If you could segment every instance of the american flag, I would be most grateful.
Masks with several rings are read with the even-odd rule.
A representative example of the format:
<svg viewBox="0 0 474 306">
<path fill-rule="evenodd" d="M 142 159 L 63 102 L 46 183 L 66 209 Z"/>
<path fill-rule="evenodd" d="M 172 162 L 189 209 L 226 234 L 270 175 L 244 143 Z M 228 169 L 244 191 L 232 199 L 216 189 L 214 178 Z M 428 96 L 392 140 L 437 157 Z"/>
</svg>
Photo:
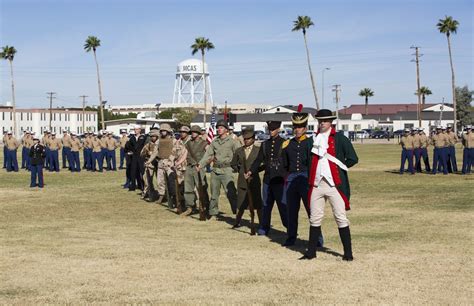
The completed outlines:
<svg viewBox="0 0 474 306">
<path fill-rule="evenodd" d="M 214 132 L 216 121 L 215 113 L 213 112 L 211 116 L 211 120 L 210 125 L 207 132 L 207 143 L 209 144 L 213 141 L 215 134 Z"/>
</svg>

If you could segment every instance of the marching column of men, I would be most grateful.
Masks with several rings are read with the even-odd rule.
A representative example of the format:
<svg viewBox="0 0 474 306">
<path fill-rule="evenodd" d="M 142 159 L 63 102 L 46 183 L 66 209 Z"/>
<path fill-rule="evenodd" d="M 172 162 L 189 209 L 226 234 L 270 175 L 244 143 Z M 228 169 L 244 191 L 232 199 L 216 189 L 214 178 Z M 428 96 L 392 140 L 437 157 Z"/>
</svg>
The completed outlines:
<svg viewBox="0 0 474 306">
<path fill-rule="evenodd" d="M 282 225 L 286 228 L 287 236 L 283 246 L 291 246 L 296 243 L 298 234 L 298 213 L 302 201 L 311 226 L 308 250 L 301 259 L 312 259 L 316 257 L 316 248 L 324 246 L 321 225 L 325 201 L 328 200 L 333 208 L 344 251 L 343 260 L 353 260 L 351 238 L 346 212 L 349 208 L 350 193 L 347 169 L 356 164 L 358 159 L 350 141 L 332 127 L 333 116 L 331 110 L 322 110 L 318 114 L 318 119 L 324 121 L 325 133 L 312 136 L 306 136 L 308 118 L 308 114 L 300 112 L 293 114 L 292 119 L 295 137 L 284 141 L 279 135 L 280 121 L 267 121 L 272 138 L 261 144 L 255 143 L 255 131 L 249 127 L 242 132 L 243 145 L 229 133 L 230 128 L 225 120 L 219 120 L 216 125 L 218 136 L 209 144 L 202 138 L 200 126 L 182 126 L 179 130 L 180 135 L 178 139 L 173 138 L 173 131 L 168 124 L 161 124 L 159 129 L 151 129 L 146 138 L 140 126 L 136 126 L 135 133 L 124 145 L 125 156 L 131 156 L 133 171 L 126 176 L 130 187 L 136 180 L 133 190 L 139 190 L 143 200 L 151 203 L 162 204 L 184 217 L 194 214 L 199 212 L 200 220 L 218 220 L 223 219 L 219 210 L 219 198 L 222 187 L 228 200 L 234 219 L 232 229 L 241 227 L 245 211 L 249 210 L 252 227 L 250 233 L 254 234 L 254 218 L 257 217 L 258 235 L 269 235 L 271 228 L 271 212 L 276 201 Z M 207 190 L 207 182 L 205 170 L 207 165 L 211 165 L 210 178 L 210 200 Z M 265 170 L 262 187 L 259 173 Z M 234 182 L 234 173 L 238 173 L 237 187 Z M 137 151 L 137 145 L 141 141 L 143 145 Z M 133 166 L 133 162 L 144 164 Z M 204 209 L 205 218 L 200 217 Z M 134 156 L 138 151 L 140 159 Z M 144 183 L 138 185 L 138 179 Z M 137 170 L 143 167 L 145 171 Z"/>
</svg>

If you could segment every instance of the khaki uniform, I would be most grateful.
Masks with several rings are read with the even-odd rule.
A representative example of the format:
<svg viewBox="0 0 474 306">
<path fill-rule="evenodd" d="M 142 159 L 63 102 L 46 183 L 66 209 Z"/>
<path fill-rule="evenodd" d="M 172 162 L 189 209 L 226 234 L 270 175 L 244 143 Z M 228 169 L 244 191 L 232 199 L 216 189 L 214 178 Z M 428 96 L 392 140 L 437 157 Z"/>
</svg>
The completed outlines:
<svg viewBox="0 0 474 306">
<path fill-rule="evenodd" d="M 464 133 L 462 136 L 462 143 L 465 148 L 469 149 L 473 149 L 474 147 L 474 133 L 472 132 L 468 133 Z"/>
<path fill-rule="evenodd" d="M 421 135 L 420 136 L 420 147 L 423 148 L 427 148 L 429 146 L 430 142 L 428 137 L 424 134 L 423 134 Z"/>
<path fill-rule="evenodd" d="M 44 136 L 43 136 L 41 140 L 41 144 L 46 147 L 48 147 L 49 139 L 50 141 L 50 136 L 48 135 Z"/>
<path fill-rule="evenodd" d="M 459 139 L 457 135 L 455 134 L 457 133 L 455 133 L 451 131 L 451 132 L 445 134 L 448 136 L 449 146 L 455 146 L 456 142 L 457 143 Z"/>
<path fill-rule="evenodd" d="M 415 149 L 417 149 L 421 147 L 421 138 L 419 134 L 414 134 L 416 135 L 411 135 L 413 139 L 413 145 Z"/>
<path fill-rule="evenodd" d="M 447 147 L 449 143 L 449 139 L 447 138 L 445 134 L 441 133 L 437 133 L 439 134 L 436 134 L 431 137 L 431 141 L 432 145 L 436 148 L 442 148 Z"/>
<path fill-rule="evenodd" d="M 91 141 L 91 145 L 93 152 L 98 153 L 100 153 L 102 148 L 101 145 L 101 144 L 100 140 L 96 137 L 93 137 Z"/>
<path fill-rule="evenodd" d="M 184 194 L 185 204 L 188 209 L 194 207 L 196 200 L 199 200 L 199 193 L 196 191 L 199 185 L 199 179 L 203 187 L 203 193 L 204 197 L 203 202 L 206 207 L 209 205 L 209 199 L 207 190 L 208 188 L 207 179 L 205 173 L 204 168 L 200 168 L 199 177 L 195 166 L 198 165 L 206 150 L 207 142 L 203 140 L 199 136 L 194 140 L 191 138 L 187 141 L 185 145 L 187 152 L 187 168 L 185 172 L 184 183 Z"/>
<path fill-rule="evenodd" d="M 152 201 L 156 199 L 155 190 L 153 182 L 153 178 L 157 175 L 157 164 L 155 160 L 150 160 L 151 155 L 156 156 L 158 152 L 158 144 L 150 141 L 149 143 L 145 144 L 140 154 L 145 162 L 145 172 L 143 176 L 144 188 L 143 192 L 144 198 L 147 197 Z"/>
<path fill-rule="evenodd" d="M 200 167 L 203 168 L 212 161 L 214 163 L 213 170 L 211 174 L 211 199 L 209 209 L 209 213 L 212 217 L 219 213 L 218 204 L 220 193 L 221 184 L 222 185 L 229 201 L 233 213 L 235 214 L 237 210 L 237 196 L 233 176 L 233 171 L 231 167 L 231 162 L 235 152 L 240 146 L 240 144 L 227 135 L 224 138 L 216 137 L 206 150 L 206 152 L 199 162 Z"/>
<path fill-rule="evenodd" d="M 82 147 L 82 145 L 79 139 L 77 138 L 75 139 L 71 139 L 71 143 L 70 141 L 71 147 L 71 152 L 79 152 Z"/>
<path fill-rule="evenodd" d="M 402 136 L 400 142 L 400 146 L 401 144 L 402 148 L 409 150 L 413 150 L 415 147 L 414 137 L 411 135 L 407 135 L 409 136 Z"/>
<path fill-rule="evenodd" d="M 61 149 L 62 148 L 62 144 L 60 140 L 56 138 L 51 138 L 48 143 L 48 146 L 51 151 L 57 151 Z"/>
<path fill-rule="evenodd" d="M 106 146 L 107 150 L 115 150 L 119 145 L 115 139 L 111 137 L 107 137 L 106 142 Z"/>
<path fill-rule="evenodd" d="M 107 138 L 106 136 L 102 136 L 101 140 L 100 138 L 101 148 L 103 149 L 107 149 Z"/>
<path fill-rule="evenodd" d="M 62 140 L 62 146 L 68 148 L 72 147 L 71 146 L 71 136 L 67 134 L 66 135 L 62 137 L 61 142 Z"/>
<path fill-rule="evenodd" d="M 244 176 L 244 173 L 248 172 L 253 163 L 257 157 L 260 149 L 260 146 L 256 144 L 253 145 L 248 147 L 242 147 L 238 148 L 234 156 L 231 164 L 234 171 L 239 173 L 237 186 L 238 190 L 238 200 L 237 205 L 239 210 L 243 209 L 247 209 L 248 205 L 248 197 L 247 193 L 249 188 L 252 196 L 252 201 L 254 209 L 262 209 L 261 184 L 259 175 L 252 176 L 248 184 Z"/>
<path fill-rule="evenodd" d="M 10 150 L 17 150 L 20 145 L 19 141 L 15 138 L 13 136 L 11 137 L 6 137 L 5 141 L 4 139 L 4 144 L 5 144 L 7 149 Z"/>
<path fill-rule="evenodd" d="M 120 148 L 125 149 L 125 146 L 129 139 L 128 136 L 124 135 L 126 136 L 123 136 L 120 140 Z"/>
</svg>

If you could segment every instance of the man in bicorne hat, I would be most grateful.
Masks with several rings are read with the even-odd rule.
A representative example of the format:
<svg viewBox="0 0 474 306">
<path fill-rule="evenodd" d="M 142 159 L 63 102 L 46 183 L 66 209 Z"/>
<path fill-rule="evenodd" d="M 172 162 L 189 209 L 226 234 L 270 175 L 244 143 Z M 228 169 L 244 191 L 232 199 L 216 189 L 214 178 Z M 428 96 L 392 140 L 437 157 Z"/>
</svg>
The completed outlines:
<svg viewBox="0 0 474 306">
<path fill-rule="evenodd" d="M 310 160 L 309 188 L 310 224 L 309 242 L 307 251 L 301 259 L 312 259 L 316 257 L 316 250 L 318 239 L 321 235 L 321 224 L 324 214 L 324 207 L 327 199 L 330 203 L 339 231 L 340 238 L 342 242 L 344 250 L 343 260 L 349 261 L 353 260 L 349 222 L 346 216 L 346 210 L 349 210 L 350 190 L 347 173 L 348 169 L 358 163 L 358 158 L 354 149 L 350 141 L 341 132 L 337 132 L 332 125 L 332 121 L 336 118 L 329 109 L 322 109 L 317 112 L 316 117 L 318 121 L 319 128 L 312 145 Z"/>
</svg>

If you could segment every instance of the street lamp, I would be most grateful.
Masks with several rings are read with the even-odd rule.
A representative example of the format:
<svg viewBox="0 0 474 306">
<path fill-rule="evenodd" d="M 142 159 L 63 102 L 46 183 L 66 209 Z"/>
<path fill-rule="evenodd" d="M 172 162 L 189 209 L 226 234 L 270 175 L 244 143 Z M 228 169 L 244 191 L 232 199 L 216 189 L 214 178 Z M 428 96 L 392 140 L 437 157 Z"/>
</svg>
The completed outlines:
<svg viewBox="0 0 474 306">
<path fill-rule="evenodd" d="M 326 70 L 331 70 L 329 69 L 331 68 L 327 67 L 323 69 L 322 72 L 322 108 L 324 108 L 324 74 Z"/>
</svg>

